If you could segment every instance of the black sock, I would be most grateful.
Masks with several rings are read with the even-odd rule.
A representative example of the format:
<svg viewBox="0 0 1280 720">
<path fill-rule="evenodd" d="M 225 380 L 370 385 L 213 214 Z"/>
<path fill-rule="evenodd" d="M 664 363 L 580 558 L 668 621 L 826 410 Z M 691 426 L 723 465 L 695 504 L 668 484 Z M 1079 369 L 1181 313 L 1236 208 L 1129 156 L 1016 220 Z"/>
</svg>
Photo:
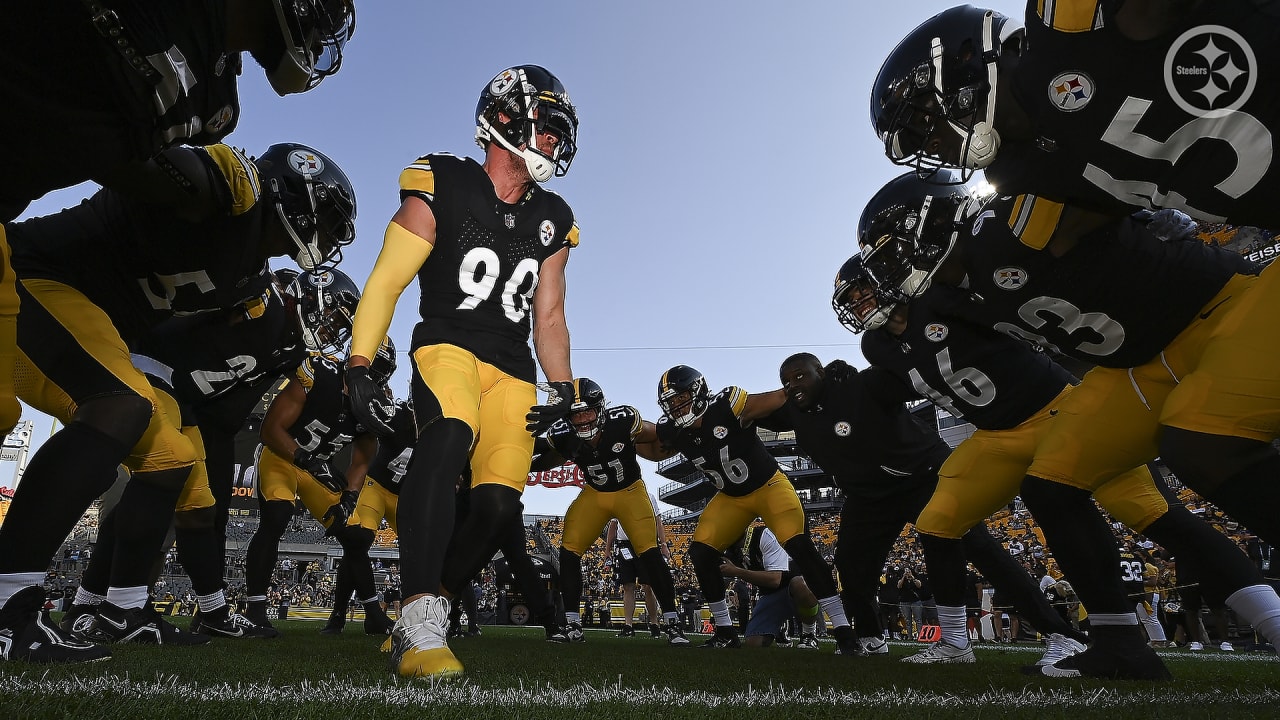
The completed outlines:
<svg viewBox="0 0 1280 720">
<path fill-rule="evenodd" d="M 564 606 L 568 611 L 577 612 L 581 606 L 582 584 L 582 569 L 580 556 L 562 547 L 559 552 L 560 566 L 561 593 Z"/>
<path fill-rule="evenodd" d="M 47 569 L 54 554 L 73 529 L 91 503 L 110 487 L 116 478 L 118 465 L 130 452 L 130 447 L 82 422 L 74 421 L 48 439 L 33 456 L 15 493 L 0 531 L 0 573 L 42 572 Z"/>
<path fill-rule="evenodd" d="M 689 556 L 693 564 L 696 576 L 704 599 L 708 602 L 716 602 L 725 600 L 725 586 L 723 576 L 720 572 L 720 564 L 721 554 L 710 546 L 703 543 L 694 541 L 689 544 Z"/>
<path fill-rule="evenodd" d="M 133 474 L 114 511 L 117 517 L 116 540 L 112 559 L 111 586 L 122 588 L 149 585 L 153 565 L 160 556 L 185 480 L 191 467 L 177 469 Z"/>
<path fill-rule="evenodd" d="M 211 521 L 215 507 L 179 513 L 175 528 L 175 539 L 178 559 L 191 580 L 193 593 L 206 597 L 223 589 L 224 547 Z M 182 518 L 199 513 L 202 517 L 200 522 L 191 522 L 191 518 Z"/>
<path fill-rule="evenodd" d="M 397 513 L 397 521 L 402 562 L 402 591 L 405 598 L 425 593 L 435 594 L 440 592 L 446 551 L 453 533 L 455 510 L 455 487 L 467 463 L 469 451 L 473 437 L 469 426 L 457 419 L 441 418 L 422 428 L 415 448 L 414 459 L 402 481 Z"/>
<path fill-rule="evenodd" d="M 937 605 L 955 607 L 964 605 L 964 586 L 967 575 L 967 562 L 964 544 L 961 540 L 938 537 L 920 533 L 919 540 L 924 555 L 930 583 Z"/>
<path fill-rule="evenodd" d="M 245 558 L 246 590 L 248 595 L 265 595 L 277 561 L 279 540 L 284 534 L 293 515 L 294 508 L 293 503 L 284 501 L 260 501 L 260 520 L 259 525 L 248 545 Z"/>
</svg>

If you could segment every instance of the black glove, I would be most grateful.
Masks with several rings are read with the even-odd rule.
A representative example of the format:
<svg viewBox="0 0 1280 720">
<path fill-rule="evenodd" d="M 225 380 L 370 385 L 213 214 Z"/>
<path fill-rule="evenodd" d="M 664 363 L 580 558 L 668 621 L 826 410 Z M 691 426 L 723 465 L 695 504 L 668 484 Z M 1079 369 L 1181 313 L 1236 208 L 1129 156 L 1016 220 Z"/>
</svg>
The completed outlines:
<svg viewBox="0 0 1280 720">
<path fill-rule="evenodd" d="M 293 460 L 294 465 L 310 474 L 325 487 L 334 492 L 344 492 L 348 486 L 344 473 L 336 468 L 331 461 L 320 459 L 300 446 L 295 452 Z"/>
<path fill-rule="evenodd" d="M 857 369 L 844 361 L 838 359 L 830 362 L 824 369 L 825 378 L 837 382 L 845 382 L 849 380 L 858 373 Z"/>
<path fill-rule="evenodd" d="M 353 490 L 344 490 L 342 494 L 340 501 L 329 508 L 322 518 L 322 522 L 333 519 L 326 529 L 325 536 L 334 536 L 346 525 L 350 517 L 354 515 L 359 493 Z"/>
<path fill-rule="evenodd" d="M 1191 217 L 1182 211 L 1171 208 L 1165 208 L 1153 212 L 1149 211 L 1141 211 L 1133 216 L 1145 222 L 1148 230 L 1159 239 L 1165 242 L 1194 239 L 1199 229 L 1198 223 Z"/>
<path fill-rule="evenodd" d="M 346 383 L 352 411 L 359 423 L 372 433 L 381 437 L 389 437 L 395 434 L 390 424 L 394 411 L 394 406 L 381 387 L 370 378 L 368 366 L 348 366 L 346 370 Z"/>
<path fill-rule="evenodd" d="M 526 416 L 527 424 L 525 429 L 535 436 L 542 434 L 553 424 L 567 415 L 574 398 L 573 382 L 565 381 L 560 382 L 540 383 L 538 387 L 549 394 L 547 405 L 534 405 Z"/>
</svg>

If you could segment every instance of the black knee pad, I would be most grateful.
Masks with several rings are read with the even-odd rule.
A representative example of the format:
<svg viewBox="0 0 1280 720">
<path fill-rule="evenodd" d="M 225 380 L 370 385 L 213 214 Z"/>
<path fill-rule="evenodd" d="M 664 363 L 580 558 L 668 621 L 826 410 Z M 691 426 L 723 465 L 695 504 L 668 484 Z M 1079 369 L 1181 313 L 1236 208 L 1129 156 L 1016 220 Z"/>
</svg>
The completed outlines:
<svg viewBox="0 0 1280 720">
<path fill-rule="evenodd" d="M 1164 429 L 1160 447 L 1161 458 L 1179 478 L 1182 482 L 1202 495 L 1211 494 L 1227 480 L 1276 454 L 1276 449 L 1269 444 L 1251 439 L 1208 434 L 1170 427 Z"/>
<path fill-rule="evenodd" d="M 81 422 L 112 438 L 130 447 L 134 446 L 142 437 L 146 430 L 154 410 L 150 401 L 142 396 L 131 393 L 120 393 L 95 398 L 78 406 L 73 416 L 73 422 Z"/>
<path fill-rule="evenodd" d="M 294 503 L 278 500 L 260 502 L 260 515 L 259 532 L 267 531 L 277 538 L 282 537 L 287 528 L 294 514 Z"/>
<path fill-rule="evenodd" d="M 691 542 L 688 551 L 700 586 L 705 599 L 709 601 L 722 601 L 725 597 L 724 579 L 719 569 L 721 554 L 710 546 L 700 542 Z"/>
<path fill-rule="evenodd" d="M 207 507 L 180 511 L 175 513 L 174 523 L 176 528 L 188 530 L 213 529 L 216 515 L 216 505 Z"/>
<path fill-rule="evenodd" d="M 346 552 L 367 553 L 375 538 L 375 533 L 371 530 L 358 525 L 346 525 L 337 532 L 337 538 Z"/>
</svg>

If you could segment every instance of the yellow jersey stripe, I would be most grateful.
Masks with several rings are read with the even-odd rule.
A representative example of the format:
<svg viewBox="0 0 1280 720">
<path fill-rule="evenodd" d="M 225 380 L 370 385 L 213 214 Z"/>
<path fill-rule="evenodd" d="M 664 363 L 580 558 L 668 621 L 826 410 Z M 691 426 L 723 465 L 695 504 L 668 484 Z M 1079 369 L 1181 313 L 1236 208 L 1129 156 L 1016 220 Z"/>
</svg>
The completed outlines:
<svg viewBox="0 0 1280 720">
<path fill-rule="evenodd" d="M 1057 227 L 1064 208 L 1063 204 L 1030 195 L 1021 195 L 1016 198 L 1008 223 L 1011 230 L 1021 243 L 1036 250 L 1043 250 L 1051 239 Z"/>
<path fill-rule="evenodd" d="M 1100 29 L 1103 25 L 1101 4 L 1096 0 L 1037 0 L 1037 12 L 1046 26 L 1056 31 L 1074 33 Z"/>
<path fill-rule="evenodd" d="M 739 387 L 734 386 L 729 388 L 730 394 L 730 403 L 732 411 L 734 415 L 740 417 L 746 405 L 748 394 Z"/>
<path fill-rule="evenodd" d="M 400 176 L 399 181 L 401 190 L 407 191 L 423 195 L 429 200 L 434 199 L 434 174 L 430 165 L 424 158 L 416 162 L 405 167 Z"/>
<path fill-rule="evenodd" d="M 571 248 L 577 247 L 579 240 L 579 227 L 575 222 L 570 229 L 566 238 Z"/>
<path fill-rule="evenodd" d="M 246 212 L 257 204 L 261 191 L 260 182 L 256 166 L 240 151 L 224 144 L 215 144 L 204 148 L 207 155 L 221 173 L 229 189 L 231 198 L 231 215 L 237 216 Z"/>
</svg>

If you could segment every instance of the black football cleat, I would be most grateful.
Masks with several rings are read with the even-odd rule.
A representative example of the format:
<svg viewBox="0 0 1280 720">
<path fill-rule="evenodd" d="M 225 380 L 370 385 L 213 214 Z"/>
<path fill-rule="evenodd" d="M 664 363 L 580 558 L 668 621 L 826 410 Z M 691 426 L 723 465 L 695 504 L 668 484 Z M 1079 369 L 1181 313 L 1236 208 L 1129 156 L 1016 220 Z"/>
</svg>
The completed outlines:
<svg viewBox="0 0 1280 720">
<path fill-rule="evenodd" d="M 98 613 L 92 626 L 86 633 L 87 639 L 102 643 L 139 643 L 178 646 L 206 645 L 210 639 L 208 635 L 192 633 L 177 627 L 164 620 L 149 602 L 140 608 L 123 609 L 107 601 L 98 607 Z"/>
<path fill-rule="evenodd" d="M 365 618 L 363 623 L 365 634 L 379 636 L 389 635 L 395 623 L 387 615 L 378 602 L 370 602 L 364 606 Z"/>
<path fill-rule="evenodd" d="M 111 658 L 110 650 L 70 635 L 53 622 L 43 607 L 45 600 L 45 590 L 38 586 L 31 586 L 20 591 L 11 597 L 0 610 L 0 659 L 45 664 L 61 663 L 66 664 L 94 662 Z"/>
<path fill-rule="evenodd" d="M 326 625 L 320 631 L 321 634 L 330 635 L 337 635 L 342 633 L 345 627 L 346 620 L 345 613 L 340 613 L 334 610 L 327 619 Z"/>
<path fill-rule="evenodd" d="M 1171 681 L 1173 677 L 1155 651 L 1143 642 L 1118 644 L 1096 642 L 1084 651 L 1062 659 L 1051 665 L 1039 666 L 1040 673 L 1047 677 L 1068 678 L 1081 677 L 1107 679 L 1160 681 Z"/>
<path fill-rule="evenodd" d="M 191 632 L 197 635 L 233 639 L 247 638 L 268 639 L 277 637 L 281 634 L 274 628 L 258 626 L 241 614 L 231 612 L 230 606 L 224 606 L 208 613 L 198 612 L 190 626 Z"/>
<path fill-rule="evenodd" d="M 703 643 L 700 647 L 705 648 L 738 648 L 742 646 L 736 629 L 732 626 L 717 626 L 713 635 Z"/>
<path fill-rule="evenodd" d="M 679 624 L 675 622 L 669 622 L 660 630 L 665 633 L 669 645 L 682 646 L 686 646 L 690 644 Z"/>
<path fill-rule="evenodd" d="M 635 637 L 635 630 L 633 625 L 628 624 L 623 626 L 622 630 L 618 633 L 617 637 Z"/>
<path fill-rule="evenodd" d="M 97 612 L 97 605 L 74 604 L 65 612 L 60 624 L 61 631 L 78 639 L 84 639 L 84 633 L 91 627 Z"/>
</svg>

